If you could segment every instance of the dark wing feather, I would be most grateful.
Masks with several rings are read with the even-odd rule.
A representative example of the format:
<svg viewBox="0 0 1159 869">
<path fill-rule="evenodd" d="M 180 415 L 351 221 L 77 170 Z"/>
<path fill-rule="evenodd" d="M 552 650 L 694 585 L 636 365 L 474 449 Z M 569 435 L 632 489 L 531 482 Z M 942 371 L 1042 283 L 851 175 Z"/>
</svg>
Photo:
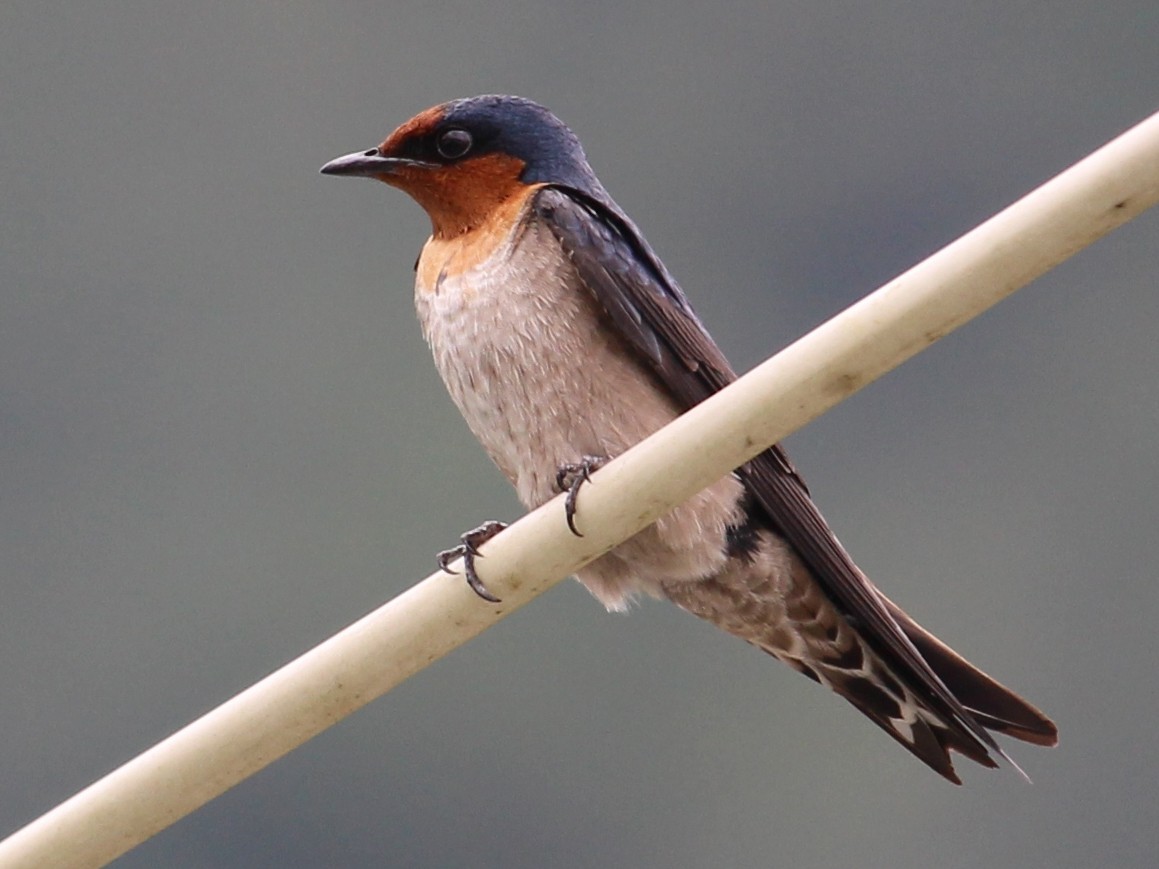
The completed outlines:
<svg viewBox="0 0 1159 869">
<path fill-rule="evenodd" d="M 571 189 L 548 186 L 537 192 L 533 205 L 536 217 L 548 225 L 626 343 L 638 352 L 665 387 L 689 408 L 736 380 L 736 374 L 692 310 L 683 293 L 630 220 L 609 199 L 598 199 Z M 774 528 L 794 547 L 830 599 L 876 651 L 915 692 L 955 730 L 959 742 L 974 745 L 983 756 L 989 749 L 1006 757 L 990 735 L 932 669 L 890 611 L 883 597 L 850 558 L 812 501 L 802 479 L 778 444 L 739 469 L 746 486 Z"/>
</svg>

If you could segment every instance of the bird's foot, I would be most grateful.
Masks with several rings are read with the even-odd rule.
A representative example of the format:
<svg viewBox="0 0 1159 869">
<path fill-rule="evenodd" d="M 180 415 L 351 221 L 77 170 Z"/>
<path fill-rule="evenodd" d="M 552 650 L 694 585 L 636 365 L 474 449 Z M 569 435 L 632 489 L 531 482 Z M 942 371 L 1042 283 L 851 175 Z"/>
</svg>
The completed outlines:
<svg viewBox="0 0 1159 869">
<path fill-rule="evenodd" d="M 491 594 L 480 580 L 475 569 L 475 558 L 482 557 L 477 548 L 497 535 L 507 527 L 507 523 L 492 520 L 486 522 L 462 535 L 458 546 L 439 552 L 436 556 L 437 563 L 444 572 L 455 574 L 449 567 L 450 562 L 459 557 L 463 559 L 465 577 L 470 588 L 480 597 L 488 602 L 499 603 L 500 599 Z"/>
<path fill-rule="evenodd" d="M 566 491 L 565 510 L 567 524 L 572 533 L 579 537 L 584 536 L 578 530 L 574 521 L 577 510 L 577 497 L 580 489 L 585 482 L 589 482 L 591 473 L 599 469 L 610 461 L 610 457 L 584 455 L 579 462 L 562 464 L 558 469 L 556 476 L 556 487 L 561 493 Z"/>
</svg>

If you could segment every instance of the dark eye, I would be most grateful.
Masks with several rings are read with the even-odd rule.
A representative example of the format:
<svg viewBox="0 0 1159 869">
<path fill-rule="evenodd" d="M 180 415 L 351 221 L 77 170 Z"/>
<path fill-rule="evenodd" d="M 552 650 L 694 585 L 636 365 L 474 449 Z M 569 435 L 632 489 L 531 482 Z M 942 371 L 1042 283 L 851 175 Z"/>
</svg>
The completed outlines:
<svg viewBox="0 0 1159 869">
<path fill-rule="evenodd" d="M 436 146 L 439 154 L 444 158 L 452 160 L 464 156 L 472 147 L 473 139 L 467 131 L 460 129 L 450 129 L 439 135 Z"/>
</svg>

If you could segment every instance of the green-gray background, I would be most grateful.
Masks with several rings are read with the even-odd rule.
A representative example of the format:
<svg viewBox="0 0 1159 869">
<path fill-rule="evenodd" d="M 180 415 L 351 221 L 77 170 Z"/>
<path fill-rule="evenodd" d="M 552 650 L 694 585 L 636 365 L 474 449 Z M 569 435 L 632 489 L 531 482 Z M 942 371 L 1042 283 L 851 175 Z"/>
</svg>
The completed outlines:
<svg viewBox="0 0 1159 869">
<path fill-rule="evenodd" d="M 444 396 L 412 317 L 410 266 L 428 228 L 420 209 L 396 191 L 317 175 L 324 160 L 373 145 L 395 125 L 436 101 L 483 92 L 517 92 L 548 104 L 577 130 L 605 184 L 642 226 L 737 366 L 746 369 L 1155 109 L 1159 101 L 1159 12 L 1155 2 L 619 3 L 74 3 L 19 0 L 0 11 L 0 829 L 13 829 L 427 574 L 435 552 L 481 518 L 515 518 L 521 511 Z M 1159 218 L 1153 214 L 1118 232 L 791 439 L 791 450 L 836 529 L 870 575 L 938 634 L 1057 717 L 1062 747 L 1012 749 L 1036 782 L 962 765 L 966 787 L 945 785 L 839 700 L 744 645 L 656 602 L 610 617 L 572 582 L 121 860 L 122 867 L 501 866 L 505 867 L 1154 866 L 1156 847 L 1156 572 Z"/>
</svg>

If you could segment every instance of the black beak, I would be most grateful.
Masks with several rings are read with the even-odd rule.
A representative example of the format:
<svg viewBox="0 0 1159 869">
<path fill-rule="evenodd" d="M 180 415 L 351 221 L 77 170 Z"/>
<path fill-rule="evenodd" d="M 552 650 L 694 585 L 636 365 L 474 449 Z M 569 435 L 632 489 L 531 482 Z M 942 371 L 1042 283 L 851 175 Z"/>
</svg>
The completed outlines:
<svg viewBox="0 0 1159 869">
<path fill-rule="evenodd" d="M 383 156 L 377 148 L 368 151 L 349 154 L 335 159 L 323 165 L 319 171 L 323 174 L 357 177 L 375 177 L 394 174 L 401 165 L 413 165 L 414 161 Z"/>
</svg>

